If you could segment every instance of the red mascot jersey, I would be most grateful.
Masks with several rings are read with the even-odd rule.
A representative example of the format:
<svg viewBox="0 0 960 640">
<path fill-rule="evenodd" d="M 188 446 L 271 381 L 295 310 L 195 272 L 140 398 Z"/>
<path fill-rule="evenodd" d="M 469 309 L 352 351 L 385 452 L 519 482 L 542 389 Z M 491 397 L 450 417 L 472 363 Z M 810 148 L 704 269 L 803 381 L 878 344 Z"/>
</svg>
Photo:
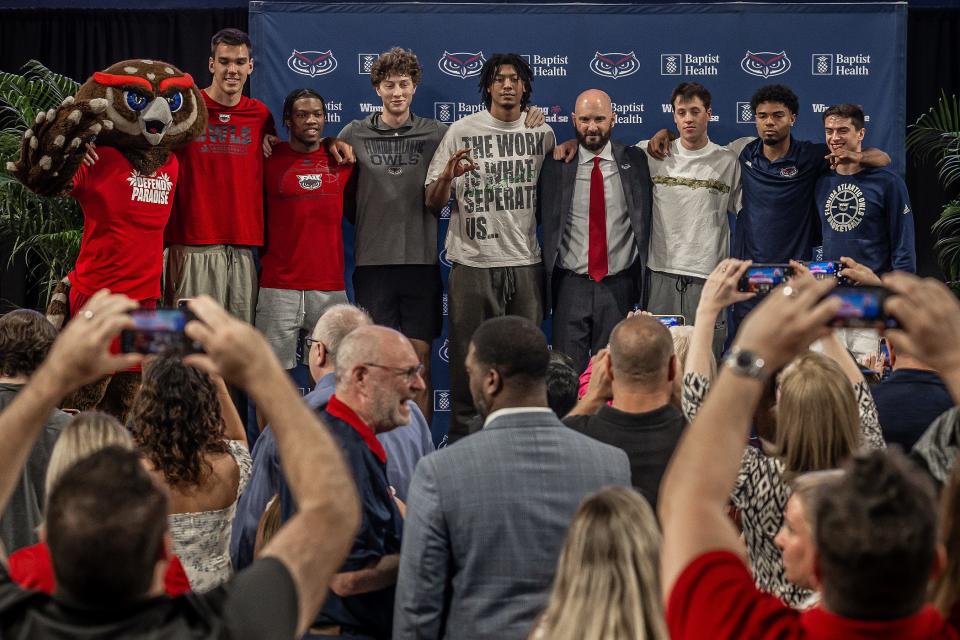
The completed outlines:
<svg viewBox="0 0 960 640">
<path fill-rule="evenodd" d="M 267 162 L 265 187 L 267 198 L 267 243 L 262 258 L 261 287 L 301 290 L 339 291 L 344 289 L 344 252 L 342 230 L 343 196 L 353 167 L 349 165 L 339 165 L 323 149 L 310 153 L 295 152 L 286 142 L 277 145 Z"/>
<path fill-rule="evenodd" d="M 172 153 L 166 163 L 150 176 L 141 175 L 117 149 L 101 146 L 97 151 L 100 158 L 92 168 L 82 165 L 74 178 L 74 186 L 71 195 L 79 201 L 84 213 L 84 226 L 80 252 L 74 269 L 69 276 L 73 287 L 89 297 L 103 287 L 139 300 L 159 297 L 163 259 L 162 255 L 164 230 L 170 215 L 178 173 L 178 160 Z"/>
<path fill-rule="evenodd" d="M 201 91 L 209 116 L 206 132 L 176 152 L 180 161 L 180 174 L 174 210 L 166 232 L 166 243 L 195 246 L 219 244 L 261 246 L 264 239 L 262 192 L 263 168 L 262 140 L 265 134 L 275 132 L 269 109 L 260 101 L 243 96 L 235 107 L 227 107 L 211 99 L 205 91 Z"/>
</svg>

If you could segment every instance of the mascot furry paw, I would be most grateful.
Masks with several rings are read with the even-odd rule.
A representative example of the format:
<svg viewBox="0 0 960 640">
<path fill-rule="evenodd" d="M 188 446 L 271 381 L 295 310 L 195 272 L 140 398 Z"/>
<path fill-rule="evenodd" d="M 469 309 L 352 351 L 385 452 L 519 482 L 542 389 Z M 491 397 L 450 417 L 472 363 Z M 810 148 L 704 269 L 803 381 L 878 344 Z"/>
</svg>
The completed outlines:
<svg viewBox="0 0 960 640">
<path fill-rule="evenodd" d="M 188 143 L 206 128 L 207 114 L 202 97 L 191 76 L 164 61 L 128 60 L 117 63 L 87 80 L 73 97 L 68 97 L 59 108 L 37 114 L 33 127 L 25 132 L 17 161 L 7 165 L 12 174 L 34 193 L 51 196 L 68 193 L 79 201 L 84 213 L 84 229 L 78 259 L 73 271 L 60 283 L 47 315 L 70 317 L 101 287 L 132 297 L 146 307 L 155 307 L 160 294 L 164 228 L 171 212 L 179 165 L 172 151 Z M 118 375 L 117 383 L 101 382 L 79 393 L 86 408 L 99 407 L 124 414 L 136 391 L 138 376 Z M 82 163 L 88 144 L 96 141 L 99 158 L 91 167 Z"/>
</svg>

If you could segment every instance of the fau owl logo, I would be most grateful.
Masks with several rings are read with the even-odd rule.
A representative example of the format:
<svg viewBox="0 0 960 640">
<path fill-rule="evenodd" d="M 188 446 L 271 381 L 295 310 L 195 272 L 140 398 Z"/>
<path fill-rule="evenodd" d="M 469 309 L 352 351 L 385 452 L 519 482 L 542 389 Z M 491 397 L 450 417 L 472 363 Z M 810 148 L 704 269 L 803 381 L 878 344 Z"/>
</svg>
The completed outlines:
<svg viewBox="0 0 960 640">
<path fill-rule="evenodd" d="M 305 175 L 297 175 L 300 187 L 305 190 L 312 191 L 320 188 L 323 183 L 323 175 L 319 174 L 307 174 Z"/>
<path fill-rule="evenodd" d="M 630 76 L 638 71 L 640 66 L 638 59 L 637 59 L 634 51 L 627 53 L 614 52 L 606 53 L 596 52 L 594 57 L 589 64 L 590 68 L 595 74 L 613 79 Z"/>
<path fill-rule="evenodd" d="M 337 66 L 337 60 L 333 55 L 331 50 L 323 51 L 302 51 L 293 50 L 287 61 L 288 67 L 297 74 L 313 77 L 328 74 L 335 70 Z"/>
<path fill-rule="evenodd" d="M 474 53 L 466 52 L 458 52 L 452 53 L 445 51 L 438 62 L 438 67 L 440 71 L 447 75 L 463 79 L 479 75 L 482 67 L 486 61 L 482 51 Z"/>
<path fill-rule="evenodd" d="M 791 67 L 791 62 L 784 51 L 776 53 L 770 52 L 753 52 L 747 51 L 741 62 L 741 68 L 748 74 L 765 78 L 781 75 L 787 72 Z"/>
</svg>

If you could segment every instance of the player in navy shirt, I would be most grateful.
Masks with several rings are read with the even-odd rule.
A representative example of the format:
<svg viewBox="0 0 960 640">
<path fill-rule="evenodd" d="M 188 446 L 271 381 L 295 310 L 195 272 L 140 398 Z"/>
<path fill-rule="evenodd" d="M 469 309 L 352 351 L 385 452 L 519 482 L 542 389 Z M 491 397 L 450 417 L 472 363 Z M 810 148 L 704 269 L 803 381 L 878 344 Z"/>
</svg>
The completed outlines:
<svg viewBox="0 0 960 640">
<path fill-rule="evenodd" d="M 850 257 L 879 274 L 895 270 L 916 272 L 916 258 L 914 223 L 905 182 L 898 175 L 886 168 L 864 168 L 858 161 L 838 166 L 835 172 L 824 173 L 817 182 L 815 200 L 822 233 L 824 259 L 835 260 L 842 256 Z M 833 150 L 860 151 L 865 132 L 863 108 L 852 104 L 833 105 L 823 113 L 827 145 Z"/>
<path fill-rule="evenodd" d="M 865 166 L 886 166 L 891 160 L 884 152 L 872 148 L 862 152 L 843 149 L 830 149 L 824 144 L 795 140 L 791 134 L 799 107 L 798 97 L 790 88 L 782 85 L 769 85 L 759 88 L 751 100 L 759 139 L 741 138 L 727 145 L 738 152 L 741 166 L 742 207 L 738 215 L 732 250 L 732 256 L 757 262 L 787 263 L 790 259 L 811 260 L 812 248 L 820 243 L 819 226 L 814 206 L 814 190 L 817 180 L 824 171 L 855 162 Z M 756 304 L 755 299 L 734 306 L 732 336 L 737 325 Z"/>
</svg>

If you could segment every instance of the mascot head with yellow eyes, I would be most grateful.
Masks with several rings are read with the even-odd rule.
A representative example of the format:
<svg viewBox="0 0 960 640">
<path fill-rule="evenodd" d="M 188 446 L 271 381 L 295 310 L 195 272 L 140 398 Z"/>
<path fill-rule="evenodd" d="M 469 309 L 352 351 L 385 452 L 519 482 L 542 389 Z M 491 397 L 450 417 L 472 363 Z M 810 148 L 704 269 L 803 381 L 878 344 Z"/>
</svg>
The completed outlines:
<svg viewBox="0 0 960 640">
<path fill-rule="evenodd" d="M 58 109 L 38 113 L 33 126 L 25 132 L 20 158 L 7 167 L 27 187 L 42 195 L 59 195 L 68 191 L 85 152 L 85 143 L 95 141 L 97 145 L 114 147 L 124 155 L 141 174 L 149 175 L 165 163 L 171 151 L 188 143 L 202 132 L 208 122 L 206 108 L 192 77 L 167 62 L 139 59 L 119 62 L 95 74 L 82 85 L 75 96 L 66 99 Z"/>
</svg>

